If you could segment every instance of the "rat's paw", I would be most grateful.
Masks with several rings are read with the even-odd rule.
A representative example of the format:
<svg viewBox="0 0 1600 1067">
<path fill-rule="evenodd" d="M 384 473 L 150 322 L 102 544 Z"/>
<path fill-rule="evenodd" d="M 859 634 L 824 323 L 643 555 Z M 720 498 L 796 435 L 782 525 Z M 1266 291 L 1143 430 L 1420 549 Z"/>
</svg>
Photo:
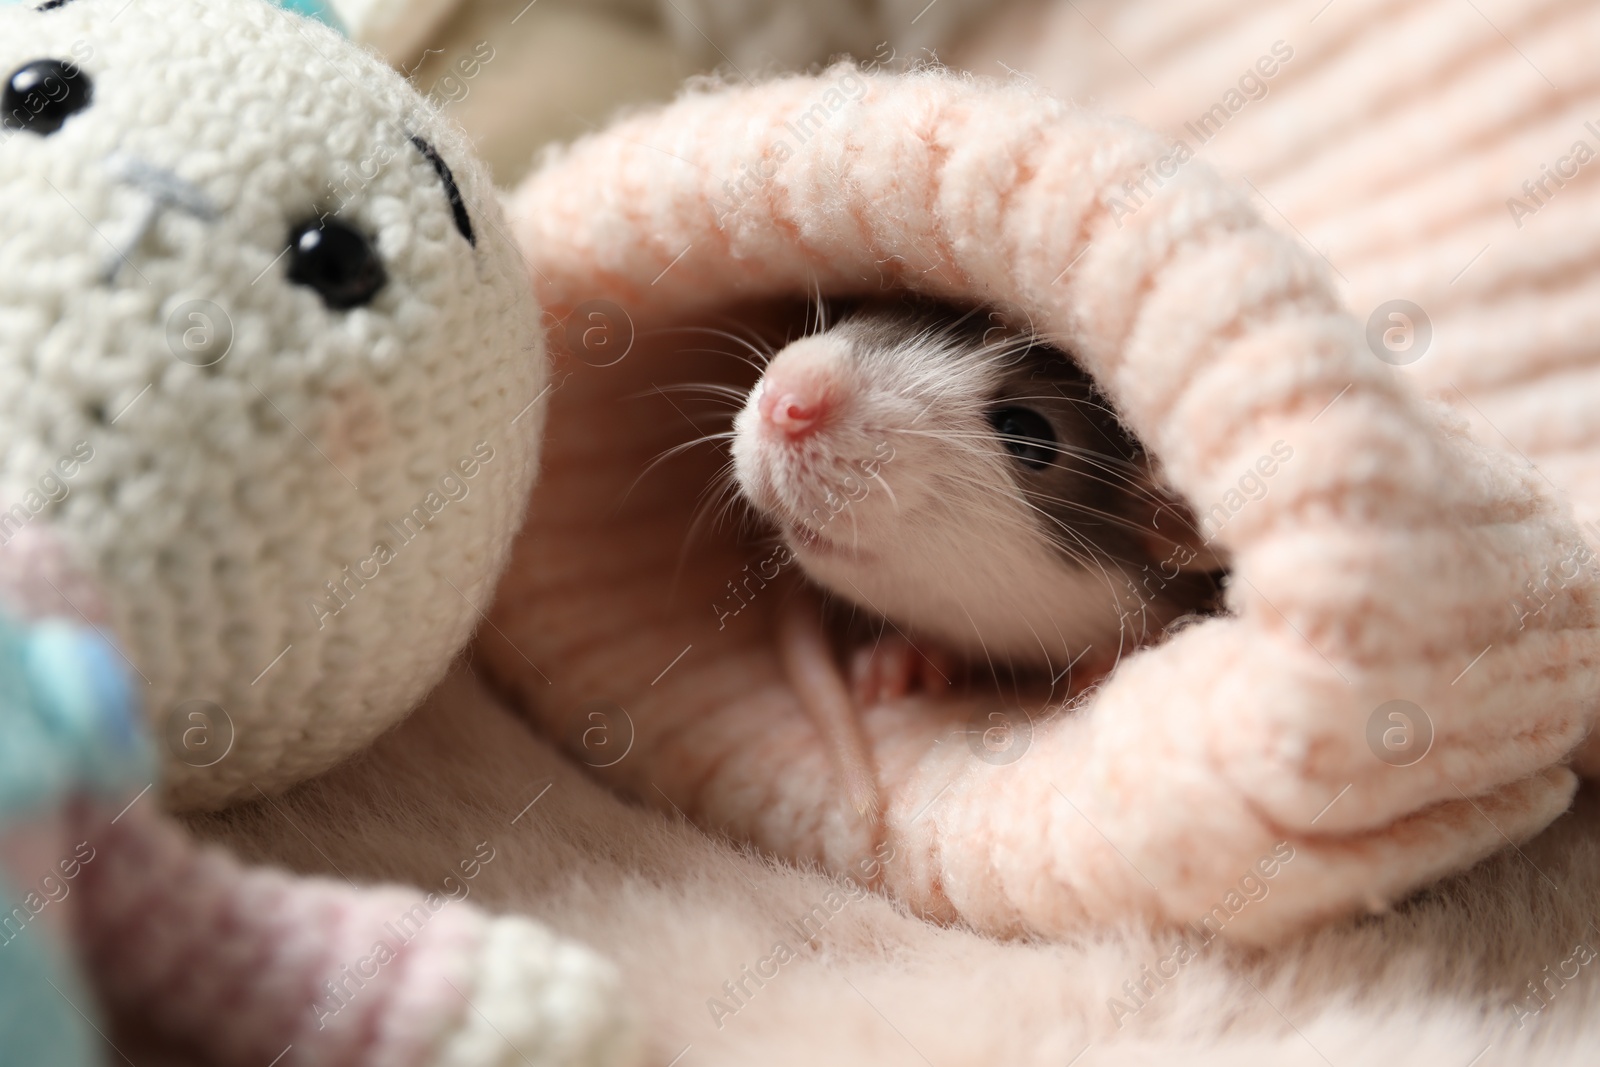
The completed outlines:
<svg viewBox="0 0 1600 1067">
<path fill-rule="evenodd" d="M 638 1038 L 626 1013 L 620 978 L 613 965 L 587 948 L 559 937 L 535 922 L 515 917 L 492 919 L 479 961 L 479 973 L 473 989 L 460 991 L 470 999 L 458 1031 L 448 1037 L 434 1062 L 435 1067 L 624 1067 L 638 1060 Z"/>
<path fill-rule="evenodd" d="M 949 686 L 956 670 L 955 660 L 942 650 L 926 645 L 919 647 L 897 632 L 886 632 L 877 640 L 856 650 L 851 661 L 851 684 L 853 697 L 858 708 L 865 709 L 900 699 L 913 692 L 938 692 Z"/>
</svg>

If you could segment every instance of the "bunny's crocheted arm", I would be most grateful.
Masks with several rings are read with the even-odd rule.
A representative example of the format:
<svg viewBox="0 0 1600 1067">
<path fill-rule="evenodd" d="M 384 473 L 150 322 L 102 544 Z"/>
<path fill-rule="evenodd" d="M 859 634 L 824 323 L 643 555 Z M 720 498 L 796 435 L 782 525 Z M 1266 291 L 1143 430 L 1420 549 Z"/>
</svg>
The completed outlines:
<svg viewBox="0 0 1600 1067">
<path fill-rule="evenodd" d="M 218 849 L 199 847 L 145 800 L 113 821 L 102 811 L 77 830 L 94 847 L 94 859 L 83 867 L 79 917 L 87 962 L 111 1004 L 195 1045 L 219 1064 L 260 1067 L 281 1057 L 285 1063 L 462 1067 L 614 1064 L 626 1059 L 627 1034 L 615 1025 L 617 978 L 609 963 L 527 919 L 488 916 L 468 904 L 396 888 L 361 889 L 329 879 L 307 879 L 271 869 L 247 868 Z"/>
<path fill-rule="evenodd" d="M 395 888 L 365 888 L 244 865 L 218 849 L 199 846 L 155 806 L 153 756 L 120 655 L 96 631 L 54 620 L 25 624 L 0 617 L 0 865 L 17 889 L 37 887 L 0 918 L 0 980 L 7 1047 L 23 1053 L 25 1062 L 87 1064 L 95 1042 L 84 1023 L 96 1014 L 86 987 L 98 989 L 115 1012 L 145 1020 L 157 1033 L 193 1046 L 215 1064 L 255 1067 L 270 1063 L 399 1067 L 574 1067 L 627 1062 L 630 1032 L 618 1022 L 618 976 L 606 961 L 526 918 L 494 918 L 450 897 Z M 91 980 L 80 986 L 72 962 L 84 966 Z"/>
</svg>

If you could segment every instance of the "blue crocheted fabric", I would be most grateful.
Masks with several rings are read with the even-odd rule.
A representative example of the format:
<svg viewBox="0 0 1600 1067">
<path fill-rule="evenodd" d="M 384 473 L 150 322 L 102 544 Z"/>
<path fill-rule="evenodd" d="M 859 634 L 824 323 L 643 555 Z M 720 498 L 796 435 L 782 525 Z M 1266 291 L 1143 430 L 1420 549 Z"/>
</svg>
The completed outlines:
<svg viewBox="0 0 1600 1067">
<path fill-rule="evenodd" d="M 348 31 L 332 6 L 324 0 L 270 0 L 285 9 L 320 21 L 347 35 Z M 26 3 L 37 7 L 43 0 L 0 0 L 0 4 L 17 3 Z"/>
<path fill-rule="evenodd" d="M 69 795 L 88 793 L 108 800 L 154 782 L 155 760 L 144 733 L 125 666 L 117 651 L 97 631 L 56 620 L 25 626 L 0 615 L 0 821 L 16 821 L 56 807 Z"/>
<path fill-rule="evenodd" d="M 281 7 L 321 21 L 344 33 L 346 29 L 331 6 L 323 0 L 275 0 Z"/>
<path fill-rule="evenodd" d="M 156 760 L 141 725 L 126 666 L 112 646 L 94 630 L 54 620 L 28 626 L 0 614 L 0 832 L 42 826 L 71 799 L 88 795 L 111 803 L 129 799 L 154 782 Z M 54 866 L 45 870 L 0 870 L 0 1062 L 85 1067 L 102 1062 L 100 1041 L 88 1021 L 96 1015 L 94 1003 L 73 969 L 66 947 L 53 941 L 49 910 L 66 907 L 83 863 L 93 861 L 92 843 L 63 842 Z"/>
</svg>

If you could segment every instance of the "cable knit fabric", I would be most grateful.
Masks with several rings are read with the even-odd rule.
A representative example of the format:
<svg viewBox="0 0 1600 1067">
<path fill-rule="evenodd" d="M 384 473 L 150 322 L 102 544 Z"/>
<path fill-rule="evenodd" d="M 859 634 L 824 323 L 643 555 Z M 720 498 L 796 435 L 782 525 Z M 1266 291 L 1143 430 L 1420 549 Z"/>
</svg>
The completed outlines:
<svg viewBox="0 0 1600 1067">
<path fill-rule="evenodd" d="M 1162 0 L 1083 3 L 1018 9 L 958 57 L 974 69 L 1020 68 L 1061 96 L 1094 99 L 1201 149 L 1206 160 L 1253 184 L 1264 219 L 1317 248 L 1334 283 L 1360 321 L 1393 298 L 1413 301 L 1430 319 L 1432 344 L 1395 372 L 1460 412 L 1469 431 L 1496 449 L 1537 464 L 1583 524 L 1600 518 L 1600 471 L 1592 458 L 1600 427 L 1589 400 L 1600 365 L 1595 329 L 1600 281 L 1600 169 L 1600 88 L 1591 58 L 1600 36 L 1600 9 L 1578 1 L 1468 6 L 1439 1 L 1334 3 L 1321 14 L 1290 3 L 1181 5 Z M 1294 53 L 1201 144 L 1191 127 L 1276 41 Z"/>
<path fill-rule="evenodd" d="M 1337 4 L 1308 14 L 1294 5 L 1180 5 L 1158 0 L 1113 5 L 1095 0 L 1077 5 L 1018 4 L 954 58 L 974 70 L 1016 70 L 1062 97 L 1089 99 L 1137 118 L 1244 181 L 1267 222 L 1317 249 L 1342 297 L 1377 341 L 1396 300 L 1409 304 L 1418 329 L 1416 349 L 1388 355 L 1396 373 L 1460 414 L 1462 428 L 1486 446 L 1530 465 L 1579 522 L 1589 548 L 1600 543 L 1600 482 L 1593 456 L 1600 429 L 1587 400 L 1600 358 L 1593 325 L 1600 281 L 1600 234 L 1595 227 L 1596 169 L 1586 164 L 1600 154 L 1600 92 L 1589 57 L 1600 43 L 1600 17 L 1590 4 L 1545 2 L 1474 7 L 1441 2 Z M 1551 593 L 1575 568 L 1594 569 L 1582 549 L 1553 570 L 1530 566 L 1506 608 L 1518 620 L 1544 612 Z M 1589 772 L 1600 768 L 1600 754 L 1590 745 L 1574 762 Z"/>
<path fill-rule="evenodd" d="M 104 603 L 82 602 L 63 586 L 61 613 L 106 624 L 137 668 L 153 730 L 165 742 L 168 799 L 179 807 L 211 806 L 297 781 L 358 750 L 420 700 L 477 623 L 523 507 L 541 435 L 544 359 L 523 265 L 505 235 L 488 179 L 461 136 L 393 72 L 325 27 L 252 0 L 134 5 L 78 0 L 46 10 L 0 8 L 0 68 L 8 74 L 39 58 L 73 63 L 88 104 L 47 135 L 8 122 L 0 159 L 0 310 L 0 541 L 11 544 L 44 523 L 59 532 L 67 563 L 91 578 Z M 329 218 L 366 237 L 381 264 L 383 285 L 366 305 L 339 309 L 293 278 L 292 229 Z M 182 751 L 193 710 L 206 714 L 220 761 Z"/>
<path fill-rule="evenodd" d="M 650 336 L 664 322 L 706 323 L 753 300 L 900 287 L 1003 308 L 1079 357 L 1199 514 L 1224 501 L 1229 516 L 1217 539 L 1233 557 L 1228 616 L 1192 626 L 1126 660 L 1086 706 L 1032 722 L 1031 745 L 1017 762 L 997 767 L 957 741 L 969 708 L 874 709 L 867 717 L 888 804 L 887 842 L 901 859 L 872 873 L 918 910 L 998 932 L 1064 933 L 1089 921 L 1193 922 L 1216 913 L 1232 939 L 1269 942 L 1324 918 L 1382 904 L 1540 829 L 1568 805 L 1576 780 L 1563 763 L 1589 732 L 1598 683 L 1594 568 L 1568 568 L 1584 547 L 1564 501 L 1525 459 L 1432 409 L 1370 347 L 1325 258 L 1262 219 L 1247 185 L 1174 153 L 1170 139 L 1028 88 L 965 81 L 932 71 L 896 77 L 837 67 L 824 76 L 706 89 L 556 153 L 515 195 L 516 228 L 548 308 L 625 320 L 637 345 L 619 364 L 568 357 L 554 402 L 549 469 L 495 615 L 506 642 L 485 638 L 486 656 L 569 742 L 598 697 L 624 707 L 637 731 L 633 757 L 599 771 L 629 790 L 783 853 L 858 874 L 873 842 L 850 816 L 775 661 L 768 596 L 736 637 L 720 633 L 706 607 L 751 556 L 651 542 L 625 521 L 586 522 L 584 510 L 611 490 L 636 513 L 685 489 L 626 496 L 662 436 L 618 426 L 601 441 L 576 438 L 626 392 L 702 368 Z M 1430 732 L 1426 755 L 1401 767 L 1372 736 L 1396 699 Z M 1264 498 L 1236 507 L 1241 478 L 1279 441 L 1293 448 Z M 1511 611 L 1529 581 L 1560 569 L 1538 612 Z M 1128 188 L 1150 173 L 1164 175 L 1161 190 L 1130 209 Z M 1241 908 L 1241 883 L 1274 876 L 1272 895 Z M 1293 159 L 1296 132 L 1273 143 L 1278 159 Z M 631 612 L 644 626 L 619 634 Z"/>
</svg>

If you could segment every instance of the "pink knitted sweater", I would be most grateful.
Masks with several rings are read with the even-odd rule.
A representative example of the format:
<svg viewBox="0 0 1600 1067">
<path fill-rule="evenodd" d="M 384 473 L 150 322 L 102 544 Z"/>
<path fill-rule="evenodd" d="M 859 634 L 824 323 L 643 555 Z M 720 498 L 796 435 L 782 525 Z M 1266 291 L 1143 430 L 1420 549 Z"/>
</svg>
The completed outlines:
<svg viewBox="0 0 1600 1067">
<path fill-rule="evenodd" d="M 1474 308 L 1492 299 L 1561 307 L 1572 262 L 1593 263 L 1594 238 L 1514 245 L 1505 207 L 1467 204 L 1428 169 L 1442 156 L 1501 158 L 1477 133 L 1516 128 L 1519 108 L 1562 130 L 1547 93 L 1474 110 L 1462 71 L 1485 59 L 1483 34 L 1439 35 L 1417 7 L 1422 54 L 1341 94 L 1338 43 L 1276 55 L 1271 95 L 1251 105 L 1260 136 L 1237 147 L 1250 179 L 1224 177 L 1173 139 L 1021 86 L 984 84 L 929 71 L 896 77 L 837 67 L 822 76 L 694 91 L 667 109 L 629 119 L 556 155 L 514 195 L 515 230 L 572 352 L 559 357 L 545 473 L 483 649 L 488 663 L 578 755 L 618 787 L 772 850 L 879 882 L 924 914 L 999 932 L 1060 933 L 1092 920 L 1197 923 L 1243 941 L 1271 941 L 1328 916 L 1379 905 L 1543 827 L 1568 804 L 1576 778 L 1563 764 L 1588 733 L 1597 695 L 1596 570 L 1561 492 L 1511 444 L 1425 402 L 1408 373 L 1438 393 L 1449 385 L 1525 451 L 1557 449 L 1593 436 L 1583 392 L 1552 389 L 1554 367 L 1575 376 L 1596 363 L 1575 292 L 1544 343 L 1508 344 L 1507 315 L 1474 327 Z M 1219 540 L 1233 556 L 1230 612 L 1127 659 L 1083 707 L 1039 710 L 1020 759 L 996 765 L 959 736 L 993 709 L 976 697 L 879 707 L 866 718 L 888 805 L 882 841 L 853 816 L 778 663 L 769 594 L 730 623 L 707 608 L 758 551 L 726 531 L 684 536 L 716 458 L 638 472 L 687 432 L 669 403 L 635 399 L 661 383 L 729 372 L 658 326 L 757 321 L 773 298 L 898 286 L 1005 308 L 1082 359 L 1199 514 L 1224 509 Z M 1408 298 L 1432 315 L 1432 350 L 1401 372 L 1417 321 L 1380 317 L 1375 346 L 1366 319 L 1381 299 Z M 1429 149 L 1408 163 L 1359 126 L 1374 109 Z M 1279 441 L 1293 449 L 1258 500 L 1241 493 L 1241 481 Z M 1343 137 L 1313 178 L 1297 167 L 1325 127 Z M 620 361 L 592 359 L 590 324 L 616 334 Z M 1497 226 L 1507 248 L 1449 282 Z M 1148 47 L 1178 69 L 1187 39 L 1176 28 Z M 1207 109 L 1149 98 L 1143 117 L 1180 119 Z M 597 722 L 629 744 L 594 756 Z M 1433 83 L 1429 106 L 1407 115 L 1404 94 Z M 1272 189 L 1267 221 L 1249 182 Z"/>
</svg>

